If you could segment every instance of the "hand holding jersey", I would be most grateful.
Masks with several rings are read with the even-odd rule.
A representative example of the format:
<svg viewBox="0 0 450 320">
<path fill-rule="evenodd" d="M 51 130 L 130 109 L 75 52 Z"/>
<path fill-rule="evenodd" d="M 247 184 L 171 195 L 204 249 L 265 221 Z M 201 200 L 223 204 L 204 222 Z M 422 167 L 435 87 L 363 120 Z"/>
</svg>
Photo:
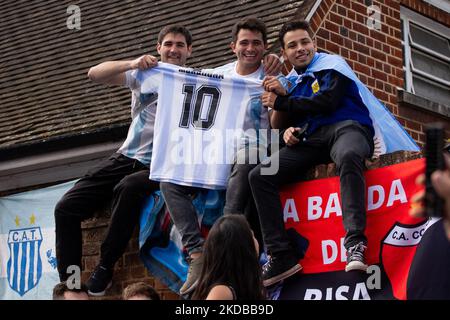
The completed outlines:
<svg viewBox="0 0 450 320">
<path fill-rule="evenodd" d="M 266 76 L 263 81 L 263 86 L 266 92 L 273 92 L 278 95 L 282 95 L 283 96 L 287 94 L 287 91 L 276 76 Z"/>
<path fill-rule="evenodd" d="M 131 62 L 131 69 L 136 69 L 143 70 L 154 67 L 158 64 L 158 62 L 157 58 L 151 55 L 144 55 L 132 61 Z"/>
<path fill-rule="evenodd" d="M 280 74 L 282 66 L 283 65 L 280 59 L 277 55 L 273 54 L 268 54 L 268 55 L 264 57 L 263 62 L 264 70 L 264 74 L 274 76 Z"/>
</svg>

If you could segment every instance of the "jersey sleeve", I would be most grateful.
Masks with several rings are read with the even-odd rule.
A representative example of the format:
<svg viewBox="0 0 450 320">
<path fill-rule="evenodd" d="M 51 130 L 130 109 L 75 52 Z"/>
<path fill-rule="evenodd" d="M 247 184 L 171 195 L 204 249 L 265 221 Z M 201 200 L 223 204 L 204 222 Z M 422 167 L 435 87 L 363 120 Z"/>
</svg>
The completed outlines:
<svg viewBox="0 0 450 320">
<path fill-rule="evenodd" d="M 136 76 L 137 70 L 129 70 L 125 72 L 126 80 L 124 85 L 132 90 L 133 90 L 139 87 L 139 82 L 137 81 Z"/>
<path fill-rule="evenodd" d="M 136 75 L 135 77 L 141 92 L 142 93 L 146 94 L 151 93 L 157 93 L 160 84 L 162 79 L 162 73 L 156 68 L 152 68 L 150 69 L 137 71 Z"/>
</svg>

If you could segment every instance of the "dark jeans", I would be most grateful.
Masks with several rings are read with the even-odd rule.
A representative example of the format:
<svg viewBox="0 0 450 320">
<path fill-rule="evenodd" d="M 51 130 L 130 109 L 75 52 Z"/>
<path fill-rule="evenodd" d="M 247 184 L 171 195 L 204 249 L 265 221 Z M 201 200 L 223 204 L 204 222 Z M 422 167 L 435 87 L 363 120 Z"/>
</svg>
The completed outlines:
<svg viewBox="0 0 450 320">
<path fill-rule="evenodd" d="M 248 179 L 249 172 L 258 165 L 258 149 L 254 147 L 252 148 L 244 148 L 239 150 L 236 155 L 235 161 L 232 167 L 231 173 L 228 182 L 226 193 L 226 198 L 224 210 L 224 214 L 244 214 L 249 200 L 252 196 Z"/>
<path fill-rule="evenodd" d="M 197 212 L 192 202 L 195 196 L 200 190 L 200 188 L 180 185 L 168 182 L 160 182 L 160 188 L 169 211 L 170 215 L 175 226 L 180 233 L 183 246 L 184 246 L 189 254 L 201 252 L 203 248 L 204 239 L 202 238 Z"/>
<path fill-rule="evenodd" d="M 276 175 L 261 175 L 261 168 L 270 164 L 264 162 L 252 170 L 249 175 L 249 179 L 259 216 L 265 246 L 271 254 L 275 254 L 292 250 L 284 225 L 282 205 L 279 195 L 279 186 L 297 181 L 313 165 L 335 161 L 340 178 L 343 219 L 346 234 L 344 245 L 347 248 L 361 241 L 368 242 L 364 234 L 366 222 L 365 199 L 365 180 L 363 174 L 365 158 L 369 157 L 373 151 L 373 142 L 370 130 L 353 121 L 344 121 L 320 128 L 307 139 L 291 147 L 284 147 L 277 153 L 271 156 L 269 161 L 273 161 L 274 157 L 279 157 L 279 169 Z"/>
<path fill-rule="evenodd" d="M 259 219 L 250 186 L 248 177 L 250 171 L 258 165 L 259 161 L 258 147 L 241 148 L 237 153 L 231 172 L 226 192 L 226 198 L 224 210 L 224 214 L 244 214 L 254 233 L 256 238 L 260 244 L 260 249 L 263 250 L 262 241 L 262 237 Z"/>
<path fill-rule="evenodd" d="M 65 280 L 68 276 L 66 272 L 68 266 L 73 265 L 81 266 L 82 248 L 81 222 L 93 216 L 95 212 L 102 208 L 112 199 L 111 208 L 111 221 L 105 238 L 101 246 L 100 264 L 108 268 L 113 268 L 118 259 L 122 256 L 131 237 L 135 226 L 137 225 L 144 201 L 153 191 L 158 189 L 159 183 L 149 180 L 149 168 L 138 161 L 119 154 L 114 154 L 109 158 L 93 168 L 66 193 L 57 204 L 55 210 L 56 240 L 56 252 L 60 277 L 61 281 Z"/>
</svg>

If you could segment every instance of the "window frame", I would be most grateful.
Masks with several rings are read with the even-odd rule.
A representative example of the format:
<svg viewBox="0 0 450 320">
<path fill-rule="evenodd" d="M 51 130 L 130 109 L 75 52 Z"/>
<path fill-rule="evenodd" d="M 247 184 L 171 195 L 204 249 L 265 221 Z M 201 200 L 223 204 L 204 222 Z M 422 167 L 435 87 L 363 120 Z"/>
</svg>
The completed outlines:
<svg viewBox="0 0 450 320">
<path fill-rule="evenodd" d="M 418 27 L 442 37 L 446 39 L 450 39 L 450 28 L 449 28 L 411 10 L 401 6 L 400 9 L 400 16 L 402 23 L 402 43 L 404 51 L 404 62 L 403 69 L 405 73 L 405 90 L 416 95 L 413 85 L 413 73 L 429 81 L 434 81 L 438 85 L 450 87 L 450 82 L 443 79 L 414 68 L 412 60 L 412 49 L 415 48 L 432 56 L 450 64 L 450 58 L 437 52 L 411 41 L 410 26 L 410 22 L 418 26 Z"/>
</svg>

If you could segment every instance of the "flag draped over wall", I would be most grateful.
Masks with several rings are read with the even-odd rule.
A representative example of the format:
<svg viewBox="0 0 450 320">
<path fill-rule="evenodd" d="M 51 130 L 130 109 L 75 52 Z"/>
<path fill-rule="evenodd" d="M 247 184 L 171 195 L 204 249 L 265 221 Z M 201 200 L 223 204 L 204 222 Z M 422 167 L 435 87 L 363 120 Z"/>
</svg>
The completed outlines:
<svg viewBox="0 0 450 320">
<path fill-rule="evenodd" d="M 284 212 L 285 225 L 292 241 L 296 247 L 303 271 L 268 291 L 273 299 L 406 299 L 406 286 L 410 266 L 420 239 L 426 230 L 436 220 L 413 219 L 408 216 L 411 196 L 420 189 L 415 183 L 416 176 L 424 171 L 425 163 L 422 158 L 365 172 L 367 196 L 367 225 L 366 232 L 368 239 L 367 261 L 370 266 L 368 273 L 344 271 L 346 256 L 343 241 L 345 234 L 343 226 L 338 177 L 303 182 L 287 186 L 280 191 Z M 157 210 L 144 212 L 141 221 L 141 257 L 149 270 L 177 293 L 187 274 L 187 267 L 179 236 L 172 223 L 165 207 L 161 203 Z M 213 200 L 224 196 L 211 192 L 197 196 L 194 202 L 197 209 L 202 230 L 206 231 L 220 214 L 222 209 L 221 202 Z"/>
<path fill-rule="evenodd" d="M 177 293 L 186 279 L 188 268 L 186 261 L 186 253 L 181 242 L 181 236 L 171 220 L 166 206 L 165 206 L 160 192 L 155 192 L 144 207 L 140 221 L 140 234 L 139 238 L 140 256 L 145 265 L 152 275 L 158 278 L 172 290 Z M 193 204 L 197 211 L 199 223 L 201 227 L 202 235 L 206 237 L 209 230 L 217 218 L 222 216 L 225 198 L 225 191 L 209 190 L 204 189 L 193 200 Z"/>
<path fill-rule="evenodd" d="M 0 198 L 0 299 L 4 300 L 23 299 L 29 300 L 52 299 L 52 289 L 59 281 L 58 274 L 56 269 L 54 207 L 57 202 L 67 190 L 73 186 L 74 181 L 41 189 L 12 195 Z"/>
</svg>

